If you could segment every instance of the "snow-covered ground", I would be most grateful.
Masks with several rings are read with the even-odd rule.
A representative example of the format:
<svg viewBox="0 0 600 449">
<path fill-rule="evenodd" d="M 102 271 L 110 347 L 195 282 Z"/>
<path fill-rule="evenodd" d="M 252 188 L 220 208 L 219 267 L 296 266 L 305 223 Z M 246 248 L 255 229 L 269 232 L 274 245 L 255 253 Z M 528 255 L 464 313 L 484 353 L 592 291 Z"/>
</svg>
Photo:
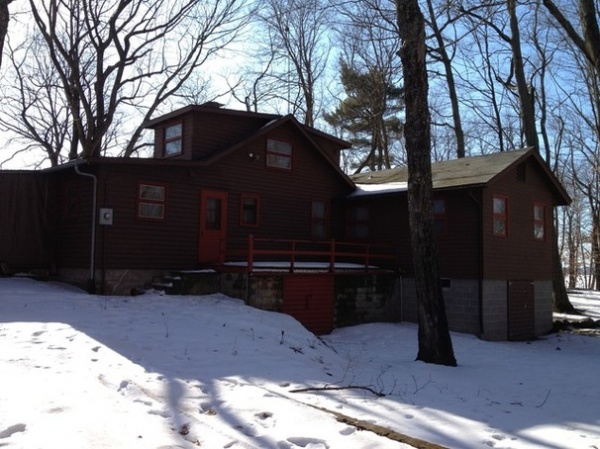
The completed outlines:
<svg viewBox="0 0 600 449">
<path fill-rule="evenodd" d="M 333 412 L 451 448 L 600 448 L 600 338 L 566 333 L 549 335 L 529 343 L 485 342 L 469 335 L 452 334 L 459 367 L 451 368 L 415 362 L 417 327 L 412 324 L 369 324 L 337 330 L 320 340 L 287 315 L 256 310 L 226 296 L 183 297 L 148 294 L 136 297 L 93 297 L 66 285 L 39 283 L 28 279 L 0 278 L 0 447 L 31 449 L 114 449 L 221 448 L 328 449 L 405 448 L 409 446 L 337 420 Z M 585 292 L 571 295 L 575 306 L 600 319 L 600 294 Z M 353 386 L 365 388 L 330 389 Z"/>
</svg>

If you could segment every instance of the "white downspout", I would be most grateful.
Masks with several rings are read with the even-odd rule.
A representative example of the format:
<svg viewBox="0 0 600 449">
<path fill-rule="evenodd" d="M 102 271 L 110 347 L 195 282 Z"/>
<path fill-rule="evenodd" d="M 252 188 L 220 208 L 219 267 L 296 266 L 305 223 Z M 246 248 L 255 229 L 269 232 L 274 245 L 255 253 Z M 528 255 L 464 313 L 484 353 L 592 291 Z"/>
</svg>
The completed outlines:
<svg viewBox="0 0 600 449">
<path fill-rule="evenodd" d="M 96 216 L 97 194 L 97 177 L 93 174 L 81 172 L 79 169 L 79 165 L 75 165 L 74 168 L 76 173 L 81 176 L 93 178 L 93 192 L 92 215 L 91 238 L 90 261 L 90 270 L 87 289 L 88 293 L 92 294 L 96 292 L 95 279 L 95 250 L 96 228 Z"/>
</svg>

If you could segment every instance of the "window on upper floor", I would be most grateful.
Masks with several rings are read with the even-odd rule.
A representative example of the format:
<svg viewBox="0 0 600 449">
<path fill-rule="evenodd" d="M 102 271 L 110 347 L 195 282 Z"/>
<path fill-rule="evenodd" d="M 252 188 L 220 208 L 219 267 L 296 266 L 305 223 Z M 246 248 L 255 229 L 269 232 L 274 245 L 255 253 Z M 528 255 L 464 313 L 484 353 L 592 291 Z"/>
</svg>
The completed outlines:
<svg viewBox="0 0 600 449">
<path fill-rule="evenodd" d="M 170 156 L 182 153 L 182 132 L 183 130 L 182 123 L 178 123 L 172 125 L 165 128 L 164 143 L 164 152 L 165 156 Z"/>
<path fill-rule="evenodd" d="M 158 220 L 162 220 L 165 218 L 166 204 L 166 187 L 159 185 L 140 183 L 138 186 L 137 211 L 137 217 L 141 219 Z"/>
<path fill-rule="evenodd" d="M 272 139 L 267 139 L 266 160 L 266 164 L 268 167 L 287 170 L 291 170 L 292 166 L 292 147 L 291 143 Z"/>
<path fill-rule="evenodd" d="M 434 231 L 436 235 L 446 235 L 448 230 L 447 217 L 447 209 L 446 200 L 443 198 L 435 198 L 434 201 Z"/>
<path fill-rule="evenodd" d="M 347 236 L 351 239 L 357 239 L 361 240 L 369 238 L 369 208 L 366 206 L 354 206 L 349 209 L 347 213 L 346 222 Z"/>
<path fill-rule="evenodd" d="M 240 207 L 240 224 L 243 226 L 257 227 L 259 223 L 259 197 L 255 195 L 242 194 L 241 198 Z"/>
<path fill-rule="evenodd" d="M 313 200 L 311 207 L 311 235 L 313 239 L 323 239 L 327 238 L 328 218 L 329 213 L 328 210 L 328 206 L 327 202 L 318 200 Z"/>
<path fill-rule="evenodd" d="M 493 198 L 493 235 L 497 237 L 508 237 L 508 198 L 504 196 L 494 195 Z"/>
<path fill-rule="evenodd" d="M 546 205 L 539 203 L 535 203 L 533 209 L 534 228 L 533 230 L 535 240 L 545 240 L 546 232 Z"/>
</svg>

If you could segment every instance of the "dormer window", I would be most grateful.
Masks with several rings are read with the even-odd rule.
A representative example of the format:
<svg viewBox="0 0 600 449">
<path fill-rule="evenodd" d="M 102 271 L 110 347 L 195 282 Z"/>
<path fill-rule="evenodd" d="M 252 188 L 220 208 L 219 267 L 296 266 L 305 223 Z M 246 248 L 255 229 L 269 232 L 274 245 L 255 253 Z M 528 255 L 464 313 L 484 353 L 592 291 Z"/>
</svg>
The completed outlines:
<svg viewBox="0 0 600 449">
<path fill-rule="evenodd" d="M 172 125 L 165 128 L 165 138 L 164 140 L 165 156 L 169 156 L 183 153 L 182 152 L 182 123 L 179 123 Z"/>
<path fill-rule="evenodd" d="M 266 164 L 269 167 L 287 170 L 291 170 L 292 166 L 292 145 L 288 142 L 271 139 L 267 139 Z"/>
</svg>

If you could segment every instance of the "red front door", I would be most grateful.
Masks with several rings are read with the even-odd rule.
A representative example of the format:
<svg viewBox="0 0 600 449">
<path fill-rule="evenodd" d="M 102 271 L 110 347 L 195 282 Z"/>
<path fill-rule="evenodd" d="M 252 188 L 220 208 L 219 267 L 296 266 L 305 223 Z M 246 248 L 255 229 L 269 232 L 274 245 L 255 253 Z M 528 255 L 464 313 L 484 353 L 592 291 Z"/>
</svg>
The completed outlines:
<svg viewBox="0 0 600 449">
<path fill-rule="evenodd" d="M 226 192 L 205 190 L 201 191 L 199 242 L 199 262 L 204 263 L 215 263 L 222 262 L 223 251 L 225 247 L 227 216 L 227 202 L 228 196 Z"/>
</svg>

